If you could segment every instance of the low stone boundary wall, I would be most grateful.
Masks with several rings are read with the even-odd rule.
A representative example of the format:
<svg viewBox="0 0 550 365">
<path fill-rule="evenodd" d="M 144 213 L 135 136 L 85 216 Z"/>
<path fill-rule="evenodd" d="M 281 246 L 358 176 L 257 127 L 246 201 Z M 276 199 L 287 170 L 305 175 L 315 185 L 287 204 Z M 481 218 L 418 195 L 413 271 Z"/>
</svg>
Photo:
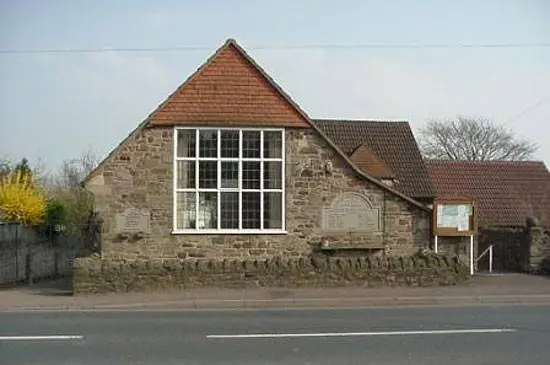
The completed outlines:
<svg viewBox="0 0 550 365">
<path fill-rule="evenodd" d="M 543 275 L 550 275 L 550 229 L 545 229 L 538 227 L 530 229 L 529 233 L 530 249 L 530 272 Z"/>
<path fill-rule="evenodd" d="M 465 281 L 469 277 L 468 268 L 457 258 L 431 255 L 423 257 L 418 256 L 395 258 L 342 257 L 334 258 L 325 257 L 275 258 L 260 260 L 137 260 L 127 261 L 103 259 L 96 257 L 79 258 L 75 260 L 73 284 L 74 294 L 85 294 L 115 292 L 156 291 L 179 289 L 214 288 L 285 287 L 287 288 L 312 287 L 360 286 L 365 287 L 388 286 L 425 286 L 452 285 Z"/>
</svg>

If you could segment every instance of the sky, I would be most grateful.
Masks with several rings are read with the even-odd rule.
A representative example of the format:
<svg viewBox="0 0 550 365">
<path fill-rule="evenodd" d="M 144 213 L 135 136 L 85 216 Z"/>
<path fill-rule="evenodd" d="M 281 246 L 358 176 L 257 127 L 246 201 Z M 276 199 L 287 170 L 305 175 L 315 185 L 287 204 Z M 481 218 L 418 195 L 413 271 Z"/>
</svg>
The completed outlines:
<svg viewBox="0 0 550 365">
<path fill-rule="evenodd" d="M 360 1 L 290 0 L 200 0 L 120 0 L 116 1 L 96 0 L 0 0 L 0 157 L 18 160 L 24 157 L 54 170 L 64 160 L 77 158 L 89 148 L 103 158 L 228 38 L 234 38 L 312 118 L 408 120 L 415 133 L 430 119 L 447 119 L 462 115 L 487 118 L 512 130 L 519 136 L 540 145 L 535 157 L 550 166 L 550 47 L 540 44 L 550 44 L 550 0 L 364 0 Z M 43 50 L 102 50 L 136 48 L 143 51 L 57 52 L 33 52 Z M 465 44 L 472 45 L 494 44 L 525 45 L 520 47 L 458 47 Z M 446 45 L 440 49 L 410 45 Z M 406 47 L 363 47 L 366 45 L 402 46 Z"/>
</svg>

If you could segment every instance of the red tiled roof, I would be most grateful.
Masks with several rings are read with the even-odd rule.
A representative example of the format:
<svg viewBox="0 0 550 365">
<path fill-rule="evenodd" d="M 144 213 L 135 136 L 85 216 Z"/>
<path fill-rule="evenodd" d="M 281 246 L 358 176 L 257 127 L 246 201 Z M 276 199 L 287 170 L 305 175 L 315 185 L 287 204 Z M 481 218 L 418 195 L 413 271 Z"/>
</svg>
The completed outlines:
<svg viewBox="0 0 550 365">
<path fill-rule="evenodd" d="M 275 83 L 244 51 L 234 40 L 230 39 L 221 47 L 192 75 L 151 114 L 148 119 L 150 126 L 158 126 L 180 124 L 221 125 L 264 125 L 268 126 L 309 128 L 310 126 L 305 115 Z"/>
<path fill-rule="evenodd" d="M 500 161 L 464 161 L 430 160 L 425 162 L 439 198 L 467 197 L 475 200 L 478 210 L 478 224 L 488 226 L 524 226 L 527 217 L 536 217 L 541 225 L 550 226 L 550 174 L 543 162 L 525 161 L 514 162 Z"/>
<path fill-rule="evenodd" d="M 365 143 L 356 149 L 351 155 L 350 158 L 361 170 L 366 172 L 372 176 L 381 179 L 391 179 L 395 178 L 395 175 L 387 165 L 373 154 Z"/>
<path fill-rule="evenodd" d="M 407 122 L 374 121 L 360 120 L 339 120 L 315 119 L 314 122 L 347 155 L 351 156 L 358 147 L 364 144 L 368 149 L 394 173 L 398 182 L 394 185 L 396 189 L 411 197 L 419 199 L 424 198 L 431 198 L 435 196 L 426 168 L 411 130 Z"/>
</svg>

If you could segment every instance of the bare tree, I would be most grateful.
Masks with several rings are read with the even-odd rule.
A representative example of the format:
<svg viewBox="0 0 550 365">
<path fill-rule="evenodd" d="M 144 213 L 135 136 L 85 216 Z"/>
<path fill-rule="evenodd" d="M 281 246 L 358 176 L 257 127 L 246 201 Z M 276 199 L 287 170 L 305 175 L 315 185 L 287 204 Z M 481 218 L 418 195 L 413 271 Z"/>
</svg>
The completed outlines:
<svg viewBox="0 0 550 365">
<path fill-rule="evenodd" d="M 16 163 L 12 160 L 6 157 L 0 157 L 0 177 L 4 176 L 14 171 L 20 170 L 20 171 L 31 174 L 35 183 L 40 186 L 45 187 L 48 181 L 49 177 L 48 172 L 46 168 L 46 164 L 39 158 L 32 162 L 31 162 L 25 157 L 21 159 L 19 163 Z"/>
<path fill-rule="evenodd" d="M 420 132 L 420 147 L 424 157 L 432 159 L 477 160 L 526 160 L 531 158 L 538 148 L 535 144 L 515 137 L 512 131 L 502 126 L 498 126 L 483 118 L 477 118 L 460 116 L 455 120 L 431 120 Z"/>
<path fill-rule="evenodd" d="M 0 158 L 0 177 L 10 173 L 10 172 L 13 167 L 13 163 L 7 158 L 4 157 Z"/>
<path fill-rule="evenodd" d="M 90 149 L 87 149 L 78 159 L 65 160 L 62 164 L 60 174 L 58 177 L 57 185 L 67 188 L 75 188 L 80 187 L 80 183 L 97 165 L 99 161 L 96 154 Z"/>
<path fill-rule="evenodd" d="M 99 161 L 96 154 L 89 148 L 78 159 L 64 160 L 57 175 L 53 181 L 50 190 L 52 196 L 63 205 L 67 216 L 66 223 L 66 227 L 69 232 L 74 233 L 80 230 L 85 226 L 88 219 L 93 208 L 93 196 L 81 186 L 81 182 L 97 165 Z"/>
</svg>

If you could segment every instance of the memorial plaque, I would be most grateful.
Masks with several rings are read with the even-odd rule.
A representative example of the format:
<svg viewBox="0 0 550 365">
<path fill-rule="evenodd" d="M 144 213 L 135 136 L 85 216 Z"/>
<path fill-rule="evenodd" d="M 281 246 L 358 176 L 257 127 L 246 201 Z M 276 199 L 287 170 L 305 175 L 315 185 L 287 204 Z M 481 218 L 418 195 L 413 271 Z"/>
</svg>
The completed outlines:
<svg viewBox="0 0 550 365">
<path fill-rule="evenodd" d="M 329 233 L 342 233 L 340 234 L 352 233 L 379 232 L 381 229 L 381 222 L 380 211 L 378 208 L 374 208 L 368 199 L 362 195 L 357 193 L 342 193 L 335 198 L 329 207 L 323 208 L 322 219 L 322 231 Z"/>
<path fill-rule="evenodd" d="M 136 233 L 140 232 L 145 233 L 149 233 L 149 212 L 146 210 L 141 210 L 133 208 L 128 208 L 122 213 L 116 215 L 116 229 L 117 233 Z"/>
</svg>

